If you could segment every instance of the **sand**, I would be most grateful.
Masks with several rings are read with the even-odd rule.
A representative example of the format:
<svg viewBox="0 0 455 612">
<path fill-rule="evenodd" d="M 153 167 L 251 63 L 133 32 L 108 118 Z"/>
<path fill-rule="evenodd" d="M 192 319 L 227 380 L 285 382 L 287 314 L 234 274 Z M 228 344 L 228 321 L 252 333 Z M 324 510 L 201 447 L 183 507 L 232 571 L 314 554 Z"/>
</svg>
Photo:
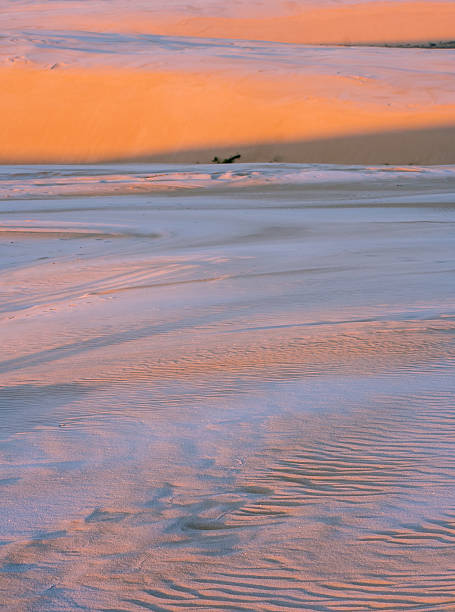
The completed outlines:
<svg viewBox="0 0 455 612">
<path fill-rule="evenodd" d="M 133 5 L 127 0 L 99 0 L 88 4 L 82 0 L 41 2 L 36 0 L 5 0 L 5 6 L 0 21 L 4 29 L 62 30 L 108 32 L 121 32 L 209 38 L 259 40 L 305 44 L 341 44 L 411 42 L 455 40 L 455 8 L 451 0 L 403 0 L 331 1 L 299 0 L 291 2 L 280 0 L 257 0 L 253 2 L 225 2 L 221 0 L 195 0 L 185 3 L 174 0 L 164 4 L 155 0 L 136 0 Z"/>
<path fill-rule="evenodd" d="M 453 573 L 455 446 L 453 434 L 454 354 L 453 228 L 455 223 L 455 167 L 332 166 L 272 164 L 204 165 L 104 165 L 98 166 L 3 166 L 0 173 L 0 309 L 2 336 L 0 411 L 0 599 L 6 610 L 280 610 L 451 609 L 455 606 Z"/>
<path fill-rule="evenodd" d="M 143 160 L 206 163 L 218 156 L 242 155 L 241 161 L 287 162 L 437 164 L 454 162 L 455 89 L 453 50 L 308 47 L 267 43 L 252 43 L 89 33 L 55 33 L 5 38 L 0 46 L 3 54 L 0 76 L 4 93 L 0 100 L 0 130 L 3 136 L 0 162 L 43 162 L 64 163 L 115 160 Z"/>
<path fill-rule="evenodd" d="M 244 162 L 449 164 L 455 162 L 453 131 L 455 124 L 454 49 L 341 47 L 345 43 L 420 43 L 455 40 L 455 6 L 452 2 L 274 3 L 268 2 L 224 4 L 218 1 L 189 4 L 135 3 L 101 2 L 7 2 L 3 13 L 0 46 L 0 132 L 2 136 L 1 163 L 95 163 L 107 161 L 141 161 L 207 163 L 215 156 L 223 158 L 238 154 Z"/>
<path fill-rule="evenodd" d="M 230 3 L 220 0 L 95 0 L 3 0 L 0 18 L 0 494 L 0 607 L 10 612 L 231 610 L 236 612 L 416 610 L 455 610 L 455 461 L 453 232 L 455 221 L 455 9 L 453 1 L 238 0 Z M 210 162 L 239 155 L 234 165 Z"/>
</svg>

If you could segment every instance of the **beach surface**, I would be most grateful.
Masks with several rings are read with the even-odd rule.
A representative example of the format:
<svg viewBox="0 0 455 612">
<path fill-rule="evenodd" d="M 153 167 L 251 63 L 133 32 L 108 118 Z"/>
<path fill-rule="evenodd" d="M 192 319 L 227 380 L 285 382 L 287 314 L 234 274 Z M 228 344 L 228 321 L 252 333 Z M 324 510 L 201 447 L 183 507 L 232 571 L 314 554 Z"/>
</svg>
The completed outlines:
<svg viewBox="0 0 455 612">
<path fill-rule="evenodd" d="M 454 357 L 455 303 L 453 243 L 455 220 L 455 166 L 347 166 L 287 164 L 186 165 L 108 164 L 60 166 L 1 166 L 0 171 L 0 310 L 2 335 L 0 370 L 0 601 L 6 611 L 140 611 L 218 610 L 253 611 L 453 610 L 455 606 L 455 512 Z"/>
</svg>

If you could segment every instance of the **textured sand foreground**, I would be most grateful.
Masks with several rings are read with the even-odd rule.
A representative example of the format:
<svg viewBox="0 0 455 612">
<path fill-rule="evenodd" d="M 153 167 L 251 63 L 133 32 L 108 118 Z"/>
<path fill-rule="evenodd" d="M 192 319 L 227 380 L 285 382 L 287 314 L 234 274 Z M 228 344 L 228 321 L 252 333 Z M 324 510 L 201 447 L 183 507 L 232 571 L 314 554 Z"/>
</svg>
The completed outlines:
<svg viewBox="0 0 455 612">
<path fill-rule="evenodd" d="M 0 601 L 7 610 L 59 611 L 218 610 L 454 610 L 455 518 L 454 356 L 455 307 L 453 245 L 455 221 L 455 166 L 425 168 L 242 164 L 230 168 L 198 165 L 6 166 L 0 168 L 0 310 L 2 335 L 0 369 Z"/>
</svg>

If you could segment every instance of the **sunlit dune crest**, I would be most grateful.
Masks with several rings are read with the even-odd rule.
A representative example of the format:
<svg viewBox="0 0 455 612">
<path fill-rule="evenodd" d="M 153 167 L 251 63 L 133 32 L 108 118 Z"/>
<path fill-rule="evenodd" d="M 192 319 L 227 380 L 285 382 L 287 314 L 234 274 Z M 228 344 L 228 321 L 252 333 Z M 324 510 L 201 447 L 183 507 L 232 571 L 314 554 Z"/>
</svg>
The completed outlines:
<svg viewBox="0 0 455 612">
<path fill-rule="evenodd" d="M 109 31 L 121 30 L 146 33 L 151 32 L 160 34 L 274 41 L 279 42 L 307 44 L 348 44 L 453 40 L 455 36 L 455 7 L 446 2 L 366 2 L 335 6 L 321 7 L 310 5 L 300 12 L 282 15 L 249 18 L 235 17 L 189 16 L 183 19 L 179 16 L 170 17 L 157 24 L 155 20 L 126 19 L 122 26 L 117 22 L 106 23 L 104 27 Z M 98 29 L 98 24 L 95 20 L 93 26 Z"/>
<path fill-rule="evenodd" d="M 134 6 L 124 0 L 112 2 L 52 2 L 48 3 L 26 2 L 7 2 L 2 26 L 10 29 L 51 28 L 107 32 L 129 32 L 178 36 L 194 36 L 210 38 L 227 38 L 313 44 L 376 43 L 455 40 L 455 7 L 451 1 L 410 1 L 318 2 L 313 1 L 283 2 L 266 1 L 250 3 L 201 2 L 187 3 L 135 2 Z"/>
</svg>

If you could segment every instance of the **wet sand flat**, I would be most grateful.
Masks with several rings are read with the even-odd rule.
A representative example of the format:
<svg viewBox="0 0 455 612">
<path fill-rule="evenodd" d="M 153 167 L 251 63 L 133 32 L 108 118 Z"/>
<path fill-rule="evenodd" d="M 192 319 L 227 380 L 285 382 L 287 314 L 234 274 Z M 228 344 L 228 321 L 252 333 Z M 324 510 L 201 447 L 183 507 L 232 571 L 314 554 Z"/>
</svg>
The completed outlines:
<svg viewBox="0 0 455 612">
<path fill-rule="evenodd" d="M 336 166 L 291 164 L 177 165 L 106 165 L 95 166 L 4 166 L 0 168 L 0 497 L 0 604 L 7 610 L 53 611 L 306 610 L 453 610 L 455 606 L 455 437 L 454 368 L 455 292 L 454 287 L 455 167 Z"/>
</svg>

